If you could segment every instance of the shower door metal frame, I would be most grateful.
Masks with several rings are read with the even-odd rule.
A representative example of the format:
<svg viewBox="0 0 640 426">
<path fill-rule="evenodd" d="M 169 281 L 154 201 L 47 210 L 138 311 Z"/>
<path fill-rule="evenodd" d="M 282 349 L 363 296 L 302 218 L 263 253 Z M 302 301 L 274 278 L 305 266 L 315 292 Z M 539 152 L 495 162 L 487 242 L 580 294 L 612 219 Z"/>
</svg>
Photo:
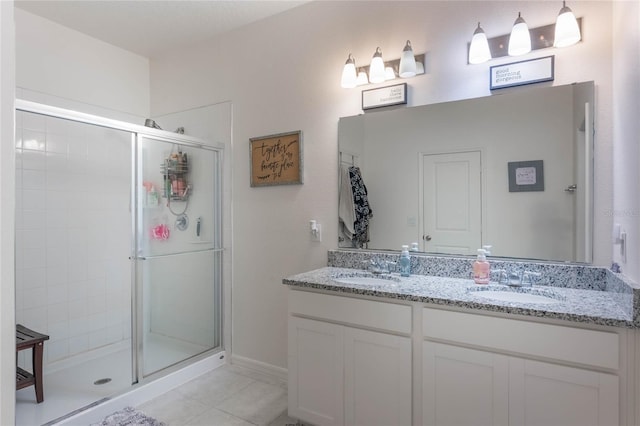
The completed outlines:
<svg viewBox="0 0 640 426">
<path fill-rule="evenodd" d="M 139 261 L 167 256 L 172 256 L 179 253 L 157 255 L 146 257 L 141 254 L 138 249 L 138 243 L 143 234 L 142 201 L 138 199 L 137 194 L 142 182 L 141 138 L 166 143 L 206 150 L 218 153 L 217 163 L 211 166 L 215 167 L 214 178 L 214 197 L 213 202 L 216 221 L 213 227 L 217 230 L 213 250 L 206 250 L 215 253 L 223 254 L 222 226 L 223 222 L 222 213 L 222 170 L 224 150 L 222 146 L 207 145 L 198 140 L 184 141 L 173 137 L 173 133 L 162 131 L 162 135 L 151 135 L 145 132 L 138 132 L 133 135 L 132 152 L 133 169 L 132 180 L 131 202 L 133 207 L 132 212 L 135 218 L 132 222 L 134 235 L 131 259 L 133 263 L 132 272 L 133 279 L 132 300 L 133 311 L 132 322 L 132 345 L 135 345 L 135 351 L 132 351 L 134 373 L 138 383 L 142 382 L 190 359 L 202 355 L 198 354 L 144 376 L 144 357 L 143 332 L 144 320 L 142 274 Z M 216 350 L 220 351 L 224 347 L 222 322 L 223 316 L 223 296 L 222 292 L 223 284 L 223 275 L 222 271 L 223 261 L 221 256 L 219 268 L 217 272 L 218 284 L 213 303 L 217 300 L 219 306 L 215 313 L 216 331 L 218 344 L 202 353 L 208 353 Z"/>
<path fill-rule="evenodd" d="M 215 250 L 223 253 L 224 245 L 222 227 L 223 222 L 222 195 L 223 185 L 224 145 L 217 143 L 206 143 L 200 139 L 182 134 L 157 129 L 71 110 L 20 99 L 15 99 L 14 106 L 15 110 L 38 114 L 118 130 L 130 132 L 132 137 L 132 167 L 137 165 L 137 154 L 138 136 L 210 150 L 219 152 L 216 174 L 215 189 L 217 199 L 213 200 L 217 212 L 220 247 Z M 131 352 L 132 360 L 132 385 L 143 381 L 139 359 L 142 354 L 138 344 L 141 337 L 138 333 L 142 326 L 139 320 L 138 303 L 137 267 L 136 263 L 137 213 L 136 209 L 132 208 L 132 243 L 130 251 L 131 271 L 131 296 L 132 348 Z M 223 270 L 224 260 L 221 259 L 219 272 L 220 282 L 217 291 L 218 308 L 217 317 L 217 331 L 220 345 L 191 358 L 195 358 L 212 353 L 224 351 L 224 328 L 222 322 L 224 317 Z M 136 196 L 135 185 L 130 188 L 131 196 L 130 207 L 136 207 Z M 155 377 L 172 368 L 169 367 L 152 374 L 147 378 Z M 132 168 L 132 186 L 136 184 L 136 168 Z"/>
</svg>

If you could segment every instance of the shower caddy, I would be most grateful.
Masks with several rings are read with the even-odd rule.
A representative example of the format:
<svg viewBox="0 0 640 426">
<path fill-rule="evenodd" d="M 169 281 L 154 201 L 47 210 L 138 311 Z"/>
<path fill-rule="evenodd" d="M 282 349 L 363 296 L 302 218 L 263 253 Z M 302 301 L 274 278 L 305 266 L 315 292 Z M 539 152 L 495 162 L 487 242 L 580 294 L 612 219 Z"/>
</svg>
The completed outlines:
<svg viewBox="0 0 640 426">
<path fill-rule="evenodd" d="M 161 166 L 161 171 L 164 180 L 163 185 L 163 196 L 168 202 L 172 201 L 188 201 L 192 188 L 192 184 L 188 182 L 189 164 L 187 154 L 180 151 L 172 151 Z"/>
</svg>

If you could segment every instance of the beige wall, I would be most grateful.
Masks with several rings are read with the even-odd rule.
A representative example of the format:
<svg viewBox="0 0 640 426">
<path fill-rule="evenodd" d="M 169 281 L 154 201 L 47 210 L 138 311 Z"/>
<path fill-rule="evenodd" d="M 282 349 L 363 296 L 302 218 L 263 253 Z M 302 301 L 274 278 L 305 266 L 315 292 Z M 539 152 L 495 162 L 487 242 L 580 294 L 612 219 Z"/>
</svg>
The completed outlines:
<svg viewBox="0 0 640 426">
<path fill-rule="evenodd" d="M 169 53 L 151 61 L 151 109 L 154 116 L 230 99 L 233 103 L 233 356 L 247 358 L 278 367 L 286 368 L 286 330 L 287 290 L 280 282 L 284 276 L 326 265 L 326 250 L 337 247 L 337 125 L 339 117 L 360 114 L 361 89 L 340 89 L 339 80 L 342 67 L 349 51 L 355 56 L 357 64 L 366 64 L 378 45 L 388 59 L 398 58 L 406 40 L 410 38 L 416 52 L 427 52 L 426 74 L 409 80 L 409 105 L 419 105 L 489 95 L 488 70 L 490 65 L 514 61 L 508 58 L 477 66 L 466 65 L 466 46 L 479 19 L 489 37 L 507 33 L 520 10 L 531 27 L 552 23 L 560 7 L 554 2 L 395 2 L 313 2 L 188 49 Z M 596 206 L 611 206 L 612 162 L 611 4 L 604 2 L 581 2 L 572 7 L 577 15 L 584 17 L 584 42 L 570 48 L 535 52 L 525 58 L 556 55 L 555 85 L 594 80 L 596 85 L 599 167 L 596 171 Z M 254 188 L 249 187 L 248 138 L 299 129 L 303 131 L 305 184 L 297 186 Z M 596 212 L 596 240 L 600 242 L 594 259 L 602 266 L 611 261 L 610 231 L 611 221 L 600 208 Z M 323 243 L 310 242 L 308 219 L 318 220 L 323 225 Z"/>
</svg>

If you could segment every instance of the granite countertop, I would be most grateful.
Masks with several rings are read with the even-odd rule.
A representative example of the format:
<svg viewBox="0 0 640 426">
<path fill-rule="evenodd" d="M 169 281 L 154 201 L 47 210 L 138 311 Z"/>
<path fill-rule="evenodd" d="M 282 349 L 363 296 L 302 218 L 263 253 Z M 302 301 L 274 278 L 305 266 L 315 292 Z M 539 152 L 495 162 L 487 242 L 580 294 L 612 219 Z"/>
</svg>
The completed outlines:
<svg viewBox="0 0 640 426">
<path fill-rule="evenodd" d="M 632 304 L 624 298 L 632 298 L 632 294 L 623 294 L 607 291 L 579 289 L 545 286 L 535 286 L 529 289 L 510 288 L 493 282 L 488 285 L 477 285 L 470 279 L 452 278 L 421 275 L 413 275 L 409 277 L 400 277 L 397 273 L 377 276 L 385 280 L 379 285 L 338 282 L 334 279 L 353 277 L 374 277 L 368 271 L 348 268 L 325 267 L 285 278 L 283 284 L 294 287 L 319 289 L 330 292 L 369 296 L 450 306 L 478 310 L 500 312 L 530 317 L 551 318 L 575 322 L 621 327 L 634 328 L 633 309 L 625 309 Z M 554 300 L 550 303 L 523 303 L 497 300 L 483 297 L 479 294 L 489 290 L 505 290 L 549 297 Z"/>
</svg>

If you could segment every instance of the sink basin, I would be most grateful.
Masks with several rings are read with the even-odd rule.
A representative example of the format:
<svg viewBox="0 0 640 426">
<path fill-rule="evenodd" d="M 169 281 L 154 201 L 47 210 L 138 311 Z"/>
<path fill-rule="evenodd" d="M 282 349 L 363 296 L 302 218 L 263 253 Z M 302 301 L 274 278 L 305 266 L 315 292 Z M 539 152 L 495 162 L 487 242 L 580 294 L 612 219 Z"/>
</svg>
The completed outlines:
<svg viewBox="0 0 640 426">
<path fill-rule="evenodd" d="M 333 281 L 343 284 L 356 285 L 379 286 L 384 285 L 388 285 L 393 284 L 399 282 L 397 278 L 389 276 L 340 276 L 333 278 Z"/>
<path fill-rule="evenodd" d="M 549 290 L 532 288 L 499 288 L 493 286 L 488 288 L 478 287 L 468 289 L 476 296 L 487 299 L 506 302 L 511 302 L 529 304 L 547 304 L 558 303 L 563 299 L 558 295 Z"/>
</svg>

